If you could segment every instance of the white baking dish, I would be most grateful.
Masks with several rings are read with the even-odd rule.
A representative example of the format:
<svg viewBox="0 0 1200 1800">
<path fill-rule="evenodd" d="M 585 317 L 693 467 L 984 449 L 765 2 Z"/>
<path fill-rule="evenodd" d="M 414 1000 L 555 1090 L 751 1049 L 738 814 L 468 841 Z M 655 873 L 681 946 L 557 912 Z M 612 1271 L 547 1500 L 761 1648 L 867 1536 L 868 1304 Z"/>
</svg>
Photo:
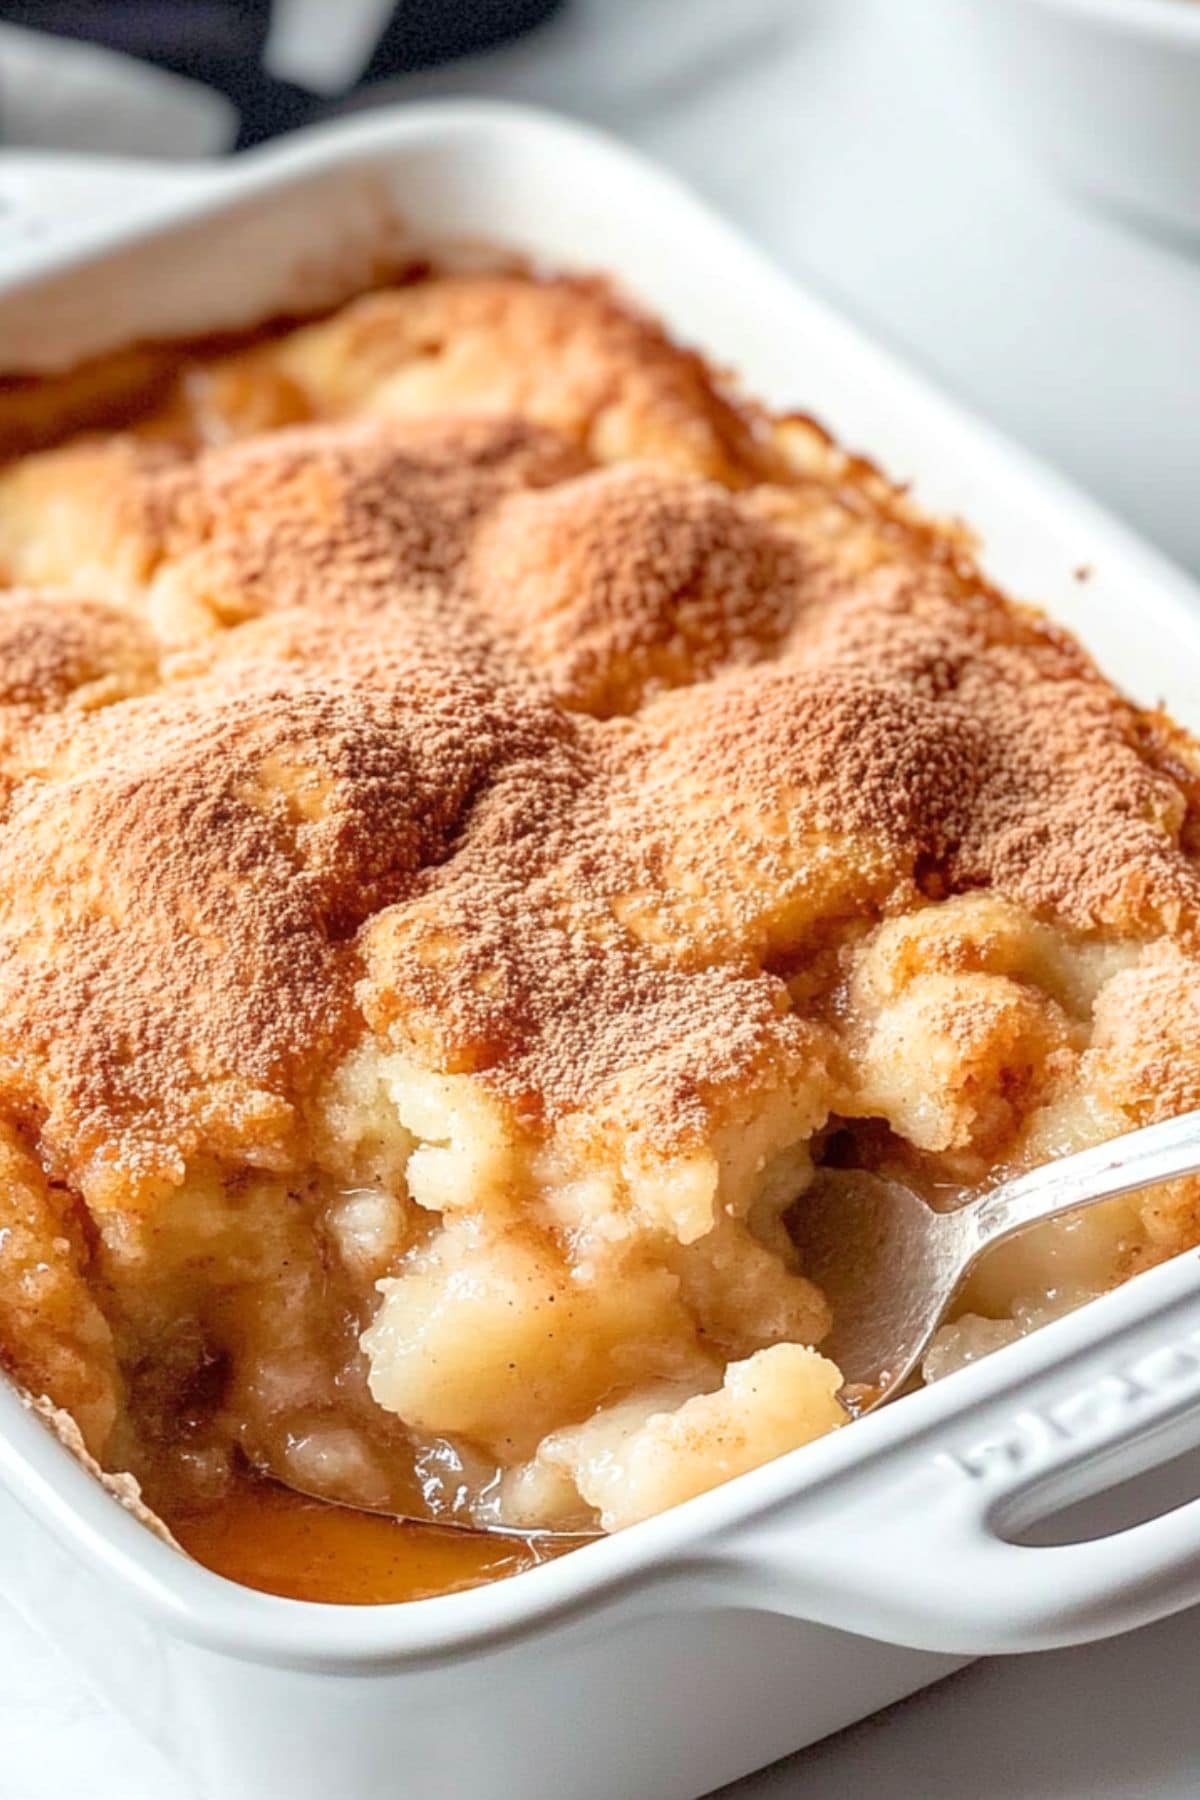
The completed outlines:
<svg viewBox="0 0 1200 1800">
<path fill-rule="evenodd" d="M 1111 1537 L 1033 1549 L 1007 1540 L 1037 1516 L 1200 1445 L 1200 1257 L 1186 1256 L 947 1382 L 664 1516 L 503 1584 L 442 1599 L 371 1609 L 311 1606 L 246 1591 L 197 1567 L 152 1537 L 85 1474 L 8 1391 L 0 1391 L 0 1580 L 21 1611 L 71 1650 L 103 1689 L 221 1800 L 462 1800 L 688 1800 L 937 1678 L 965 1656 L 1087 1640 L 1157 1618 L 1200 1599 L 1200 1501 Z M 401 214 L 416 241 L 491 239 L 560 265 L 605 268 L 776 404 L 803 404 L 914 484 L 927 506 L 967 514 L 982 530 L 988 568 L 1079 630 L 1124 685 L 1200 726 L 1200 610 L 1187 581 L 1084 499 L 944 401 L 782 276 L 664 175 L 595 135 L 526 111 L 466 104 L 374 116 L 246 159 L 208 184 L 145 182 L 141 222 L 60 224 L 30 238 L 14 215 L 0 287 L 0 367 L 52 367 L 125 337 L 238 323 L 325 287 L 352 287 Z M 31 201 L 46 170 L 26 163 L 9 176 Z M 79 173 L 57 167 L 57 193 Z"/>
<path fill-rule="evenodd" d="M 980 95 L 1015 134 L 1043 154 L 1073 185 L 1103 201 L 1174 230 L 1200 234 L 1200 7 L 1191 0 L 938 0 L 946 31 L 963 32 L 978 63 Z"/>
</svg>

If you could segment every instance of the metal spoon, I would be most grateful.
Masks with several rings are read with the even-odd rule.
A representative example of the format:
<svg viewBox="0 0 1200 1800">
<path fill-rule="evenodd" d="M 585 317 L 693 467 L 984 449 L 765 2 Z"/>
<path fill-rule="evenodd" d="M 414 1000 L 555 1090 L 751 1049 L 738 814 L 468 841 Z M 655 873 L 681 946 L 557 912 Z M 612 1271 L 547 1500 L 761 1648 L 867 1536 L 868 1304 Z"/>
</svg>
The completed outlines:
<svg viewBox="0 0 1200 1800">
<path fill-rule="evenodd" d="M 847 1388 L 866 1388 L 860 1413 L 893 1397 L 913 1373 L 962 1281 L 985 1251 L 1039 1223 L 1155 1184 L 1200 1172 L 1200 1112 L 1192 1112 L 1052 1162 L 1000 1185 L 954 1211 L 936 1212 L 900 1182 L 855 1170 L 821 1170 L 813 1187 L 799 1200 L 789 1225 L 801 1268 L 825 1293 L 833 1314 L 833 1328 L 819 1348 L 841 1368 Z"/>
<path fill-rule="evenodd" d="M 791 1228 L 802 1270 L 824 1290 L 833 1311 L 833 1329 L 820 1348 L 841 1368 L 847 1389 L 866 1389 L 859 1413 L 892 1399 L 912 1374 L 963 1279 L 984 1251 L 1040 1222 L 1158 1183 L 1200 1172 L 1200 1112 L 1194 1112 L 1053 1162 L 1001 1185 L 954 1211 L 936 1212 L 903 1184 L 864 1171 L 825 1169 L 795 1208 Z M 306 1497 L 403 1522 L 498 1535 L 525 1541 L 580 1541 L 600 1534 L 593 1529 L 517 1528 L 481 1522 L 464 1511 L 438 1504 L 433 1491 L 414 1473 L 382 1501 L 365 1505 L 339 1492 L 296 1483 L 282 1468 L 259 1465 L 259 1472 Z"/>
<path fill-rule="evenodd" d="M 390 1479 L 377 1470 L 374 1494 L 368 1501 L 358 1497 L 332 1479 L 326 1483 L 310 1475 L 298 1480 L 285 1463 L 259 1451 L 245 1456 L 250 1472 L 304 1498 L 343 1509 L 384 1518 L 392 1522 L 502 1538 L 521 1543 L 576 1543 L 604 1535 L 595 1525 L 568 1529 L 513 1525 L 482 1520 L 466 1508 L 465 1489 L 451 1490 L 448 1498 L 444 1484 L 423 1479 L 415 1458 L 411 1468 L 393 1467 Z"/>
</svg>

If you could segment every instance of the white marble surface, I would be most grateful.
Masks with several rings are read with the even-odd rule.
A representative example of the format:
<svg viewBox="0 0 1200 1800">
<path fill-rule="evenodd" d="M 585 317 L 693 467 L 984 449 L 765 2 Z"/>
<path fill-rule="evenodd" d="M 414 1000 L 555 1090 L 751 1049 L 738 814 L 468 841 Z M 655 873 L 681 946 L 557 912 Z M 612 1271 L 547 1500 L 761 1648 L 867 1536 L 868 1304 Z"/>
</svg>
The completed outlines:
<svg viewBox="0 0 1200 1800">
<path fill-rule="evenodd" d="M 400 95 L 465 90 L 533 99 L 596 119 L 676 166 L 795 271 L 825 290 L 977 408 L 1065 469 L 1200 573 L 1200 258 L 1077 207 L 992 128 L 948 26 L 955 0 L 573 0 L 562 18 L 525 43 L 489 58 L 400 84 Z M 741 1800 L 834 1800 L 865 1793 L 902 1800 L 1192 1800 L 1200 1787 L 1200 1719 L 1194 1699 L 1200 1620 L 1189 1615 L 1134 1637 L 1085 1650 L 983 1664 L 737 1788 Z M 0 1800 L 187 1800 L 187 1785 L 82 1689 L 63 1658 L 38 1642 L 0 1607 Z"/>
</svg>

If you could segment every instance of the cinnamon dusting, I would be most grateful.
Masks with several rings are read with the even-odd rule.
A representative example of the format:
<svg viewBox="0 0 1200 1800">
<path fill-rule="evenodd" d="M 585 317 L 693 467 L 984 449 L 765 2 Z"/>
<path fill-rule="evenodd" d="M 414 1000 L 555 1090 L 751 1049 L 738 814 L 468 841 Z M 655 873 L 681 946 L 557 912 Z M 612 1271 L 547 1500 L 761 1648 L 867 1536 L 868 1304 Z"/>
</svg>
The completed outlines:
<svg viewBox="0 0 1200 1800">
<path fill-rule="evenodd" d="M 1186 807 L 1177 784 L 1144 753 L 1141 719 L 1066 637 L 957 572 L 894 551 L 871 568 L 822 541 L 752 430 L 738 443 L 726 400 L 698 383 L 696 364 L 586 288 L 456 279 L 369 298 L 354 309 L 307 379 L 401 382 L 438 295 L 465 335 L 439 352 L 456 405 L 449 413 L 303 425 L 191 451 L 119 438 L 17 463 L 0 498 L 0 551 L 18 574 L 39 565 L 62 507 L 95 508 L 110 610 L 78 602 L 87 665 L 109 681 L 109 704 L 34 712 L 8 758 L 14 787 L 0 842 L 0 1040 L 7 1107 L 36 1124 L 50 1162 L 74 1183 L 174 1178 L 199 1147 L 285 1166 L 299 1154 L 296 1115 L 323 1069 L 364 1028 L 450 1068 L 475 1069 L 528 1116 L 621 1104 L 658 1134 L 693 1130 L 713 1092 L 814 1053 L 812 1027 L 796 1016 L 771 960 L 795 956 L 825 917 L 986 885 L 1073 928 L 1192 937 L 1200 893 L 1195 862 L 1179 848 Z M 544 359 L 518 382 L 536 397 L 558 358 L 581 394 L 579 426 L 458 410 L 459 391 L 487 328 Z M 62 599 L 26 586 L 10 691 L 50 697 L 82 644 L 63 647 Z M 657 460 L 596 467 L 599 367 L 607 368 L 608 413 L 631 393 L 653 450 L 669 425 L 681 473 Z M 712 431 L 739 457 L 724 488 L 710 476 Z M 304 332 L 267 348 L 297 372 Z M 147 627 L 158 636 L 162 671 L 148 694 Z"/>
</svg>

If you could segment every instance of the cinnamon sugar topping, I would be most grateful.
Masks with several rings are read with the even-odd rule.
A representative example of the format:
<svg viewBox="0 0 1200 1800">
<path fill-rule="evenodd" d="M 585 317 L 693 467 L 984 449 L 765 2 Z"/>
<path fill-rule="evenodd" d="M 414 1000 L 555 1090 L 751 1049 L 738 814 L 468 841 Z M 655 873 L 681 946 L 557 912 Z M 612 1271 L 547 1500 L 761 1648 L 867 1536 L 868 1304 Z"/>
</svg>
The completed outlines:
<svg viewBox="0 0 1200 1800">
<path fill-rule="evenodd" d="M 197 1155 L 284 1169 L 302 1159 L 307 1105 L 328 1068 L 364 1032 L 443 1071 L 468 1071 L 523 1122 L 572 1115 L 664 1143 L 685 1140 L 755 1082 L 797 1082 L 830 1051 L 820 1017 L 803 1017 L 784 978 L 848 925 L 984 887 L 1072 930 L 1139 938 L 1170 932 L 1191 957 L 1200 895 L 1195 861 L 1181 849 L 1186 790 L 1151 748 L 1153 732 L 1066 638 L 986 589 L 955 554 L 931 560 L 897 497 L 853 492 L 839 466 L 788 474 L 785 454 L 643 321 L 622 325 L 610 299 L 585 287 L 447 282 L 447 336 L 436 352 L 417 330 L 440 293 L 434 280 L 252 353 L 286 371 L 316 421 L 209 448 L 188 441 L 172 411 L 173 449 L 125 438 L 28 459 L 0 481 L 0 563 L 32 586 L 0 606 L 5 692 L 25 710 L 5 753 L 13 788 L 0 836 L 0 1097 L 56 1170 L 91 1191 L 171 1180 Z M 541 359 L 494 404 L 506 345 Z M 352 395 L 345 371 L 367 356 L 373 378 Z M 69 606 L 38 580 L 83 584 Z"/>
</svg>

